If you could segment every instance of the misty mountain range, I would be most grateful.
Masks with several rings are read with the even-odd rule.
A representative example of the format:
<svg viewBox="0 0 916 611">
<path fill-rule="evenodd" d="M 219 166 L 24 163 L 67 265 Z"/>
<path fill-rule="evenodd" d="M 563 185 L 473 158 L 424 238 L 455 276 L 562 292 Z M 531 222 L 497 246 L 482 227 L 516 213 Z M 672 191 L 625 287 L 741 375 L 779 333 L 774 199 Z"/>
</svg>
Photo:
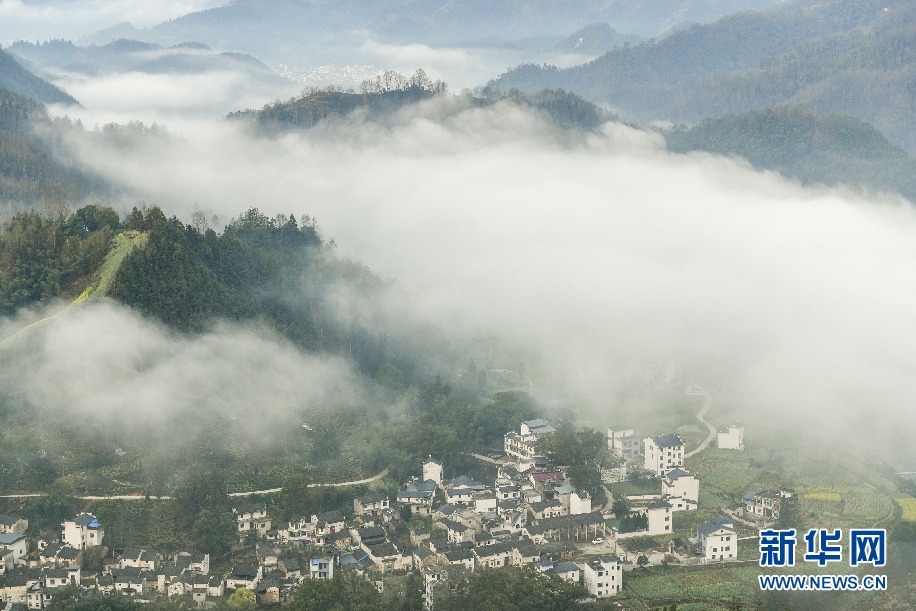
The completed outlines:
<svg viewBox="0 0 916 611">
<path fill-rule="evenodd" d="M 916 79 L 916 6 L 911 2 L 871 2 L 794 3 L 772 11 L 740 13 L 674 33 L 659 41 L 614 50 L 587 64 L 565 69 L 548 66 L 525 65 L 506 72 L 488 83 L 492 87 L 533 91 L 546 87 L 567 89 L 619 113 L 623 119 L 644 124 L 659 122 L 694 124 L 706 118 L 750 111 L 777 105 L 807 104 L 815 114 L 833 113 L 850 114 L 876 126 L 894 143 L 912 153 L 916 151 Z"/>
<path fill-rule="evenodd" d="M 646 37 L 656 36 L 688 23 L 706 21 L 740 10 L 770 6 L 773 0 L 705 0 L 698 2 L 667 0 L 659 2 L 607 2 L 596 0 L 575 0 L 561 4 L 544 0 L 512 0 L 497 3 L 479 0 L 435 0 L 420 2 L 398 0 L 309 2 L 305 0 L 274 0 L 270 2 L 236 0 L 220 7 L 192 13 L 143 30 L 124 23 L 95 33 L 81 40 L 81 44 L 104 44 L 115 38 L 131 38 L 168 45 L 188 40 L 200 41 L 218 48 L 230 47 L 270 60 L 297 54 L 316 45 L 334 46 L 346 41 L 352 42 L 371 37 L 394 43 L 422 43 L 447 46 L 465 44 L 497 45 L 515 41 L 521 45 L 554 45 L 574 31 L 594 23 L 609 22 L 618 32 Z"/>
<path fill-rule="evenodd" d="M 201 43 L 181 43 L 166 49 L 157 44 L 121 39 L 102 46 L 77 46 L 70 41 L 56 40 L 40 43 L 18 41 L 5 50 L 27 67 L 52 79 L 57 71 L 93 77 L 111 73 L 134 72 L 155 75 L 191 75 L 212 72 L 232 73 L 245 79 L 249 87 L 273 92 L 294 89 L 293 85 L 251 55 L 234 52 L 216 52 Z M 64 101 L 40 90 L 34 90 L 41 95 L 30 96 L 44 102 L 59 103 Z M 13 92 L 28 95 L 28 89 L 9 87 Z"/>
</svg>

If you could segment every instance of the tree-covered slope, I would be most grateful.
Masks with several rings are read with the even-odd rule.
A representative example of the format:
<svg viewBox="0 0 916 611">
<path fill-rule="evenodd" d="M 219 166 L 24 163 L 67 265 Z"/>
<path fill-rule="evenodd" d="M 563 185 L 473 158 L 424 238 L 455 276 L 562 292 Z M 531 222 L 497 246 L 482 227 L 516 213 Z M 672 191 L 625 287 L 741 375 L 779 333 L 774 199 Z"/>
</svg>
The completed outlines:
<svg viewBox="0 0 916 611">
<path fill-rule="evenodd" d="M 31 99 L 0 89 L 0 213 L 15 209 L 22 204 L 33 204 L 43 200 L 76 201 L 103 187 L 100 180 L 87 176 L 78 170 L 64 165 L 52 157 L 49 145 L 34 133 L 35 126 L 51 126 L 51 121 L 44 107 Z"/>
<path fill-rule="evenodd" d="M 895 191 L 916 202 L 916 161 L 904 151 L 888 142 L 878 129 L 855 118 L 831 114 L 819 117 L 803 106 L 772 108 L 707 120 L 690 129 L 672 129 L 664 131 L 669 150 L 676 152 L 705 151 L 718 154 L 746 157 L 756 168 L 775 170 L 808 184 L 816 183 Z"/>
<path fill-rule="evenodd" d="M 0 50 L 0 88 L 4 89 L 22 96 L 34 99 L 41 103 L 54 104 L 77 105 L 77 101 L 67 93 L 30 72 L 23 67 L 6 51 Z"/>
<path fill-rule="evenodd" d="M 666 105 L 669 116 L 679 120 L 694 122 L 712 114 L 741 113 L 768 106 L 783 104 L 806 104 L 817 114 L 840 113 L 854 116 L 874 125 L 893 143 L 916 154 L 916 5 L 885 12 L 883 19 L 873 26 L 810 41 L 783 55 L 763 60 L 758 67 L 715 78 L 684 82 L 672 91 Z"/>
</svg>

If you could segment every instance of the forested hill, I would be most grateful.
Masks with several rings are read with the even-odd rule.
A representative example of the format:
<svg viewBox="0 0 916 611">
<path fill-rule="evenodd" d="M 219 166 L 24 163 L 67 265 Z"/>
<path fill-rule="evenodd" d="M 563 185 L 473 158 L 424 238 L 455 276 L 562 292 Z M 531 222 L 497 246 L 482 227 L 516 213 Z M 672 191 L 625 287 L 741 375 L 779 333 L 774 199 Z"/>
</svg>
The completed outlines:
<svg viewBox="0 0 916 611">
<path fill-rule="evenodd" d="M 852 115 L 875 125 L 895 144 L 916 153 L 916 108 L 912 86 L 916 60 L 916 7 L 910 2 L 890 2 L 838 0 L 819 4 L 790 5 L 779 10 L 740 13 L 674 33 L 662 40 L 614 50 L 588 64 L 562 70 L 549 66 L 523 65 L 502 75 L 488 84 L 503 90 L 515 88 L 530 92 L 546 87 L 562 87 L 595 102 L 615 109 L 624 119 L 645 123 L 657 120 L 692 123 L 708 118 L 784 104 L 808 104 L 818 115 L 830 112 Z"/>
<path fill-rule="evenodd" d="M 110 208 L 90 204 L 71 214 L 64 205 L 50 213 L 20 212 L 5 223 L 0 234 L 0 316 L 12 315 L 21 308 L 61 298 L 72 300 L 99 283 L 100 268 L 122 232 L 138 232 L 146 237 L 121 262 L 109 284 L 108 296 L 178 331 L 192 333 L 206 331 L 216 320 L 255 321 L 272 328 L 304 350 L 344 354 L 372 376 L 384 362 L 393 364 L 410 379 L 429 368 L 452 371 L 439 366 L 443 351 L 434 333 L 424 329 L 409 330 L 406 313 L 393 309 L 389 286 L 363 266 L 335 255 L 332 241 L 323 240 L 314 218 L 281 215 L 272 219 L 252 207 L 218 234 L 200 214 L 191 225 L 164 215 L 158 207 L 135 209 L 123 220 Z M 389 332 L 396 325 L 398 333 Z"/>
<path fill-rule="evenodd" d="M 672 129 L 663 131 L 669 150 L 681 153 L 699 150 L 717 154 L 741 156 L 749 160 L 756 168 L 775 170 L 808 184 L 817 183 L 832 185 L 864 186 L 869 189 L 896 191 L 916 203 L 916 161 L 903 150 L 893 145 L 875 128 L 855 118 L 831 114 L 819 117 L 803 106 L 772 108 L 707 120 L 690 129 Z"/>
<path fill-rule="evenodd" d="M 0 49 L 0 88 L 22 96 L 34 99 L 42 103 L 53 104 L 78 105 L 77 101 L 67 93 L 48 82 L 33 74 L 21 66 L 12 55 Z"/>
<path fill-rule="evenodd" d="M 0 89 L 0 204 L 0 215 L 9 212 L 6 208 L 10 206 L 14 209 L 21 204 L 33 204 L 46 199 L 77 201 L 94 191 L 104 189 L 102 181 L 85 175 L 76 169 L 65 166 L 51 156 L 49 146 L 32 132 L 36 125 L 50 126 L 51 122 L 44 107 L 31 99 Z"/>
<path fill-rule="evenodd" d="M 390 82 L 368 81 L 363 84 L 362 93 L 346 92 L 332 89 L 311 91 L 299 98 L 267 105 L 260 110 L 242 111 L 229 115 L 229 119 L 252 119 L 261 132 L 267 133 L 310 128 L 323 121 L 343 119 L 358 112 L 364 113 L 360 118 L 379 120 L 407 106 L 439 96 L 448 96 L 446 83 L 428 81 L 422 71 L 408 79 L 391 71 L 385 72 Z M 546 89 L 529 95 L 519 91 L 498 93 L 487 90 L 482 98 L 461 95 L 466 104 L 473 107 L 481 107 L 503 100 L 545 112 L 557 126 L 563 129 L 593 130 L 608 120 L 616 120 L 616 116 L 570 92 Z M 467 106 L 457 105 L 456 110 Z"/>
</svg>

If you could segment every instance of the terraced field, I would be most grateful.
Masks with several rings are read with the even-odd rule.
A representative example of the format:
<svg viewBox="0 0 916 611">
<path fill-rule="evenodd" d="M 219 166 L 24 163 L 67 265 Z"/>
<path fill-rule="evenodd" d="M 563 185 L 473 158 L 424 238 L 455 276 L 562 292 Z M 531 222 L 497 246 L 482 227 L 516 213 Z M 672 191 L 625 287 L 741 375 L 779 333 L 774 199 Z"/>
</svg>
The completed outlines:
<svg viewBox="0 0 916 611">
<path fill-rule="evenodd" d="M 636 537 L 634 538 L 624 539 L 619 541 L 619 545 L 631 553 L 639 553 L 664 549 L 667 544 L 652 537 Z"/>
</svg>

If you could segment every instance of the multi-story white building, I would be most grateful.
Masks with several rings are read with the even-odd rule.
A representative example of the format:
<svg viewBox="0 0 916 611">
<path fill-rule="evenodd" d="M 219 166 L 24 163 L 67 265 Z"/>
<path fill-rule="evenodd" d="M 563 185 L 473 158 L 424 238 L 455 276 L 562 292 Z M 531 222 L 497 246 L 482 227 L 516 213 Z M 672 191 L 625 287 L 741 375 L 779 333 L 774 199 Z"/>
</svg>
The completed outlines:
<svg viewBox="0 0 916 611">
<path fill-rule="evenodd" d="M 582 567 L 583 584 L 590 594 L 599 598 L 603 598 L 617 595 L 622 588 L 622 569 L 620 561 L 617 557 L 613 556 L 597 556 L 587 559 Z"/>
<path fill-rule="evenodd" d="M 265 503 L 251 503 L 232 508 L 232 510 L 237 522 L 238 532 L 241 534 L 246 534 L 252 532 L 256 533 L 258 537 L 265 537 L 267 532 L 271 527 L 271 521 L 267 514 Z"/>
<path fill-rule="evenodd" d="M 24 557 L 27 553 L 27 541 L 25 535 L 16 533 L 0 533 L 0 549 L 5 549 L 12 552 L 12 562 L 14 565 L 18 563 L 20 558 Z"/>
<path fill-rule="evenodd" d="M 334 559 L 330 556 L 320 556 L 320 557 L 311 558 L 309 566 L 310 572 L 310 577 L 314 579 L 333 579 L 334 569 Z"/>
<path fill-rule="evenodd" d="M 718 432 L 717 439 L 717 446 L 721 449 L 725 449 L 744 450 L 744 426 L 740 423 L 736 423 Z"/>
<path fill-rule="evenodd" d="M 707 561 L 712 560 L 723 560 L 737 557 L 737 532 L 731 519 L 727 517 L 722 516 L 713 518 L 696 529 L 700 540 L 702 552 Z"/>
<path fill-rule="evenodd" d="M 666 501 L 661 499 L 654 499 L 646 508 L 646 512 L 648 523 L 648 535 L 671 534 L 673 530 L 672 521 L 673 506 Z"/>
<path fill-rule="evenodd" d="M 444 566 L 432 566 L 425 569 L 424 574 L 424 607 L 426 611 L 432 611 L 438 601 L 448 597 L 450 593 L 460 582 L 468 572 L 466 567 L 462 564 L 451 564 Z"/>
<path fill-rule="evenodd" d="M 645 468 L 656 473 L 659 478 L 671 470 L 683 466 L 684 454 L 684 445 L 677 433 L 653 438 L 645 438 Z"/>
<path fill-rule="evenodd" d="M 672 511 L 687 511 L 697 509 L 699 492 L 699 482 L 696 476 L 682 469 L 673 469 L 662 477 L 662 495 L 672 506 Z"/>
<path fill-rule="evenodd" d="M 360 515 L 367 514 L 373 517 L 377 517 L 390 507 L 390 503 L 388 495 L 384 494 L 370 494 L 365 496 L 355 498 L 353 502 L 354 504 L 354 515 Z"/>
<path fill-rule="evenodd" d="M 426 481 L 433 481 L 440 486 L 443 484 L 443 468 L 441 462 L 430 457 L 423 462 L 422 468 L 423 480 Z"/>
<path fill-rule="evenodd" d="M 569 515 L 575 515 L 592 513 L 591 500 L 589 494 L 585 491 L 570 493 L 569 502 Z"/>
<path fill-rule="evenodd" d="M 775 519 L 779 518 L 782 501 L 793 496 L 793 492 L 786 490 L 767 490 L 759 492 L 750 492 L 744 495 L 743 502 L 745 505 L 745 512 L 757 519 L 761 519 L 766 520 L 770 518 Z"/>
<path fill-rule="evenodd" d="M 521 461 L 533 461 L 535 456 L 535 451 L 534 447 L 538 437 L 545 434 L 556 432 L 556 430 L 545 421 L 541 419 L 526 421 L 521 423 L 519 433 L 511 432 L 505 434 L 504 439 L 504 450 L 507 455 L 515 458 Z"/>
<path fill-rule="evenodd" d="M 63 522 L 61 540 L 65 544 L 77 549 L 87 549 L 85 548 L 101 545 L 104 537 L 104 532 L 95 516 L 88 513 L 83 513 L 72 519 Z"/>
</svg>

